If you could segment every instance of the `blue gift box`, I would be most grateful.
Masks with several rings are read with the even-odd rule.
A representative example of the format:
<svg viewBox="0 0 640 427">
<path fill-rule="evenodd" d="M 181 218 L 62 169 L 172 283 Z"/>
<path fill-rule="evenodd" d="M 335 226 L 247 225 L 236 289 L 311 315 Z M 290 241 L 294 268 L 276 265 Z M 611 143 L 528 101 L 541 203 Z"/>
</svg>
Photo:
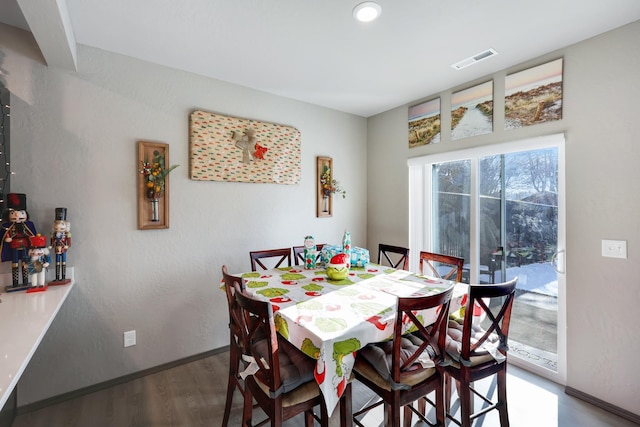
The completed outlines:
<svg viewBox="0 0 640 427">
<path fill-rule="evenodd" d="M 353 246 L 351 249 L 351 266 L 356 267 L 363 267 L 370 262 L 370 257 L 369 252 L 367 249 Z M 322 249 L 321 253 L 320 262 L 324 263 L 325 265 L 329 263 L 332 257 L 344 251 L 341 245 L 335 245 L 325 244 Z"/>
</svg>

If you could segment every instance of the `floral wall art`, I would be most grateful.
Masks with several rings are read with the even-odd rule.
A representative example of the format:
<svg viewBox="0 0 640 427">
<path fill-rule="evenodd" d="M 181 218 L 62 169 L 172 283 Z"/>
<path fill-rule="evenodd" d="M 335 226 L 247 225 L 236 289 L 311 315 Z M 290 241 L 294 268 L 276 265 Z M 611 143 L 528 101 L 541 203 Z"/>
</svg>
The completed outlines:
<svg viewBox="0 0 640 427">
<path fill-rule="evenodd" d="M 164 143 L 145 141 L 138 141 L 138 229 L 142 230 L 149 229 L 158 229 L 169 228 L 169 173 L 179 165 L 169 165 L 169 145 Z"/>
<path fill-rule="evenodd" d="M 317 175 L 316 179 L 317 185 L 317 217 L 331 217 L 333 213 L 333 196 L 336 194 L 340 194 L 344 199 L 346 196 L 346 191 L 335 177 L 333 174 L 333 161 L 331 157 L 317 156 Z"/>
<path fill-rule="evenodd" d="M 198 110 L 193 112 L 190 117 L 190 180 L 262 183 L 299 184 L 301 177 L 301 149 L 300 132 L 294 127 L 226 116 Z"/>
</svg>

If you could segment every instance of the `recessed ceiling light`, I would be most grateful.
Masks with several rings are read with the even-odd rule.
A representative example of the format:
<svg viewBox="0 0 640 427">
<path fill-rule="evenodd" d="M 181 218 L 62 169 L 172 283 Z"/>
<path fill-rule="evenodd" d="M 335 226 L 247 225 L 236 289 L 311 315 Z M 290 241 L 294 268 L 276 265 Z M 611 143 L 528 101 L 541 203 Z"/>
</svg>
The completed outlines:
<svg viewBox="0 0 640 427">
<path fill-rule="evenodd" d="M 374 20 L 378 18 L 381 13 L 381 9 L 380 5 L 374 2 L 367 1 L 359 4 L 353 9 L 353 14 L 356 20 L 363 22 L 369 22 Z"/>
</svg>

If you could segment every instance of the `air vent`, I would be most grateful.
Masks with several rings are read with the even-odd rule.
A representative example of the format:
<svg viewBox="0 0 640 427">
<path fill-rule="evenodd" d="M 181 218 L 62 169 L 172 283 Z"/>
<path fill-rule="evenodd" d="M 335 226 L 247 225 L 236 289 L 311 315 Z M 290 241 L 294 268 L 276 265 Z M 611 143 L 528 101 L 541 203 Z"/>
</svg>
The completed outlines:
<svg viewBox="0 0 640 427">
<path fill-rule="evenodd" d="M 477 63 L 481 61 L 494 56 L 498 54 L 495 50 L 490 48 L 473 56 L 463 60 L 451 65 L 454 69 L 459 70 L 467 67 Z"/>
</svg>

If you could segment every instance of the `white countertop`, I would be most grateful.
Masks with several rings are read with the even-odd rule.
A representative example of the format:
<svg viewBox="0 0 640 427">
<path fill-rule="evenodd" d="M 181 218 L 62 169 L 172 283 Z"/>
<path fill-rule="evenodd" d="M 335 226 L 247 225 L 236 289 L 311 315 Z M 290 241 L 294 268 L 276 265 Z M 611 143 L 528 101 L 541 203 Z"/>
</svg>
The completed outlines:
<svg viewBox="0 0 640 427">
<path fill-rule="evenodd" d="M 0 408 L 3 407 L 58 312 L 74 285 L 73 272 L 68 269 L 66 277 L 72 280 L 69 284 L 58 286 L 49 286 L 45 292 L 26 293 L 26 291 L 6 292 L 4 283 L 0 288 L 0 351 Z"/>
</svg>

